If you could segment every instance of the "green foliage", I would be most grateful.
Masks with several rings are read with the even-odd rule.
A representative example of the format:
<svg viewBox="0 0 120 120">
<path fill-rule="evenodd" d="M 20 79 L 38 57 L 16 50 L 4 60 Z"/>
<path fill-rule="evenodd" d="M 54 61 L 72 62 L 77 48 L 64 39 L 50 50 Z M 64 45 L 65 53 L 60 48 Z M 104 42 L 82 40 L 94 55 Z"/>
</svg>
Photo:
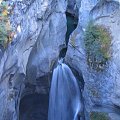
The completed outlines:
<svg viewBox="0 0 120 120">
<path fill-rule="evenodd" d="M 14 35 L 12 33 L 12 31 L 10 27 L 9 16 L 9 12 L 8 5 L 6 1 L 1 1 L 0 6 L 0 44 L 2 44 L 5 48 L 6 46 L 11 40 L 13 36 L 10 35 Z M 9 7 L 10 9 L 10 6 Z"/>
<path fill-rule="evenodd" d="M 107 114 L 106 113 L 96 112 L 92 112 L 90 115 L 91 120 L 109 120 L 109 118 Z"/>
<path fill-rule="evenodd" d="M 5 25 L 5 23 L 4 22 L 0 22 L 0 44 L 2 44 L 2 46 L 7 39 L 7 31 Z"/>
<path fill-rule="evenodd" d="M 107 62 L 110 58 L 110 50 L 111 38 L 110 34 L 107 29 L 102 26 L 96 25 L 95 25 L 91 22 L 90 22 L 86 30 L 85 35 L 85 45 L 87 57 L 87 61 L 89 66 L 95 70 L 99 71 L 104 69 L 105 66 Z"/>
</svg>

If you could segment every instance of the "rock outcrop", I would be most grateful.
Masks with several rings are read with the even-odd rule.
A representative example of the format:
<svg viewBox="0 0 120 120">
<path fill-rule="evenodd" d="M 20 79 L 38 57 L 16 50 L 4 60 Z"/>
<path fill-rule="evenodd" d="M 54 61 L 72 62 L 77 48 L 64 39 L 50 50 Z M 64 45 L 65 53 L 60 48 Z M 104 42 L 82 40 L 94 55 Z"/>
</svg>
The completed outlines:
<svg viewBox="0 0 120 120">
<path fill-rule="evenodd" d="M 67 52 L 66 57 L 66 61 L 70 66 L 78 71 L 80 75 L 82 75 L 84 79 L 85 84 L 84 89 L 84 93 L 83 91 L 85 102 L 85 106 L 87 110 L 87 111 L 91 112 L 92 111 L 104 111 L 110 113 L 109 115 L 112 120 L 119 120 L 120 118 L 119 113 L 120 115 L 120 92 L 119 88 L 120 78 L 119 64 L 120 58 L 119 54 L 120 54 L 119 34 L 118 34 L 120 30 L 119 28 L 120 8 L 119 1 L 109 0 L 83 0 L 81 1 L 81 5 L 82 6 L 78 5 L 79 9 L 79 23 L 77 28 L 72 34 L 69 40 L 69 43 Z M 112 41 L 111 44 L 111 56 L 106 67 L 103 71 L 99 72 L 95 71 L 96 70 L 91 69 L 87 63 L 87 57 L 85 48 L 84 37 L 86 29 L 86 27 L 91 20 L 94 21 L 94 24 L 103 26 L 109 30 Z"/>
<path fill-rule="evenodd" d="M 1 60 L 0 67 L 0 120 L 17 120 L 19 115 L 19 106 L 20 98 L 26 94 L 30 94 L 34 92 L 41 93 L 43 93 L 48 92 L 49 86 L 49 75 L 53 65 L 58 58 L 59 54 L 59 52 L 64 45 L 65 44 L 66 24 L 66 18 L 65 14 L 66 8 L 66 0 L 58 0 L 60 1 L 54 0 L 16 0 L 12 1 L 15 7 L 13 15 L 11 17 L 11 23 L 14 29 L 15 29 L 19 30 L 14 39 L 5 52 Z"/>
</svg>

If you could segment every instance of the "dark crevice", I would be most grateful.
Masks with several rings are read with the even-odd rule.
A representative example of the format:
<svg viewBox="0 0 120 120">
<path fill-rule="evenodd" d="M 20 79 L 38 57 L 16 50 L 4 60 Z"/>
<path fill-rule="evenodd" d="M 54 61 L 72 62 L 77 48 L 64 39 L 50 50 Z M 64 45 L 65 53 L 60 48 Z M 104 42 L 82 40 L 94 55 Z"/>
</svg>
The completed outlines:
<svg viewBox="0 0 120 120">
<path fill-rule="evenodd" d="M 62 58 L 64 58 L 66 54 L 67 50 L 67 48 L 70 36 L 75 29 L 76 29 L 78 22 L 78 17 L 75 15 L 68 12 L 66 12 L 67 26 L 67 30 L 65 38 L 66 42 L 66 46 L 62 48 L 59 55 L 59 59 Z"/>
<path fill-rule="evenodd" d="M 78 17 L 73 14 L 71 14 L 67 12 L 66 13 L 67 22 L 67 26 L 66 39 L 66 45 L 68 45 L 69 39 L 70 36 L 72 32 L 76 29 L 78 22 Z"/>
<path fill-rule="evenodd" d="M 48 115 L 48 111 L 49 95 L 47 94 L 36 94 L 38 93 L 34 94 L 28 95 L 22 98 L 20 104 L 20 109 L 19 107 L 20 112 L 20 116 L 19 120 L 47 120 L 48 118 L 47 119 Z"/>
<path fill-rule="evenodd" d="M 67 47 L 66 47 L 62 49 L 59 54 L 59 59 L 64 58 L 66 54 L 67 50 Z"/>
</svg>

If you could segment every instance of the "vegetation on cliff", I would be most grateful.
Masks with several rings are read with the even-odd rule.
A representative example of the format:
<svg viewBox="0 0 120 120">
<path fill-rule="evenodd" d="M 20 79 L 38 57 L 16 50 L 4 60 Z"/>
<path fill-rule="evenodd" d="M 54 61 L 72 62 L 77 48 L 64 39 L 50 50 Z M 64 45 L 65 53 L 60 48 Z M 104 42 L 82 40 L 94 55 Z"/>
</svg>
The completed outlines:
<svg viewBox="0 0 120 120">
<path fill-rule="evenodd" d="M 95 112 L 91 112 L 90 116 L 91 120 L 109 120 L 108 114 L 107 113 Z"/>
<path fill-rule="evenodd" d="M 9 16 L 11 13 L 12 6 L 9 6 L 7 2 L 6 1 L 2 1 L 2 0 L 0 2 L 0 44 L 5 47 L 7 46 L 7 44 L 11 42 L 12 38 L 14 35 L 13 31 L 12 30 L 10 25 Z"/>
<path fill-rule="evenodd" d="M 104 26 L 96 25 L 95 25 L 91 22 L 90 22 L 86 29 L 85 34 L 85 45 L 87 57 L 87 61 L 89 66 L 93 69 L 98 71 L 103 70 L 107 62 L 110 58 L 111 54 L 110 53 L 111 37 L 109 31 Z"/>
</svg>

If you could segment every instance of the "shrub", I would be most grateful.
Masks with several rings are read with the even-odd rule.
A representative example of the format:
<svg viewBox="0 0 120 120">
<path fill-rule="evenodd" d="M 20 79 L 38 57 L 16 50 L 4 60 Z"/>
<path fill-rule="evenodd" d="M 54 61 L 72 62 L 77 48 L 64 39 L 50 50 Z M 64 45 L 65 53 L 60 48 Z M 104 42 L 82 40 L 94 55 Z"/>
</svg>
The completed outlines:
<svg viewBox="0 0 120 120">
<path fill-rule="evenodd" d="M 90 115 L 91 120 L 109 120 L 108 114 L 106 113 L 96 112 L 92 112 Z"/>
<path fill-rule="evenodd" d="M 7 44 L 11 41 L 13 36 L 10 35 L 13 35 L 10 25 L 9 16 L 9 11 L 7 2 L 3 1 L 0 3 L 0 44 L 2 44 L 5 48 Z M 10 9 L 10 6 L 9 7 Z"/>
<path fill-rule="evenodd" d="M 110 54 L 111 37 L 109 31 L 104 27 L 99 25 L 95 25 L 91 22 L 90 22 L 86 29 L 85 36 L 85 40 L 84 38 L 86 51 L 87 57 L 87 62 L 90 67 L 98 71 L 101 70 L 103 70 L 107 62 L 110 58 L 111 55 Z"/>
</svg>

